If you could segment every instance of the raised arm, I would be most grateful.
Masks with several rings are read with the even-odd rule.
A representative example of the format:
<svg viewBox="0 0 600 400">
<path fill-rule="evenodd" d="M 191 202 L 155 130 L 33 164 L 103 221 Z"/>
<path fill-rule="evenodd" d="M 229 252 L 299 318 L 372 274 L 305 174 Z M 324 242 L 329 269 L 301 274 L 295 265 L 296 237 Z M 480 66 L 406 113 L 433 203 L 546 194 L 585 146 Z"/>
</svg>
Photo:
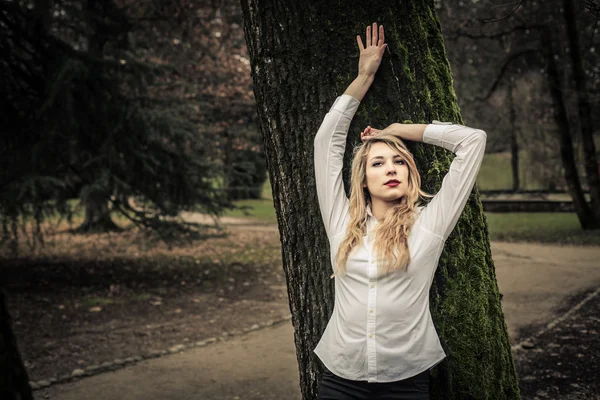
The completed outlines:
<svg viewBox="0 0 600 400">
<path fill-rule="evenodd" d="M 382 133 L 391 133 L 405 140 L 419 141 L 443 147 L 455 153 L 456 156 L 443 180 L 441 189 L 430 202 L 420 216 L 419 221 L 422 226 L 445 239 L 450 235 L 458 220 L 473 187 L 483 158 L 487 136 L 484 131 L 456 124 L 434 121 L 433 124 L 404 124 L 394 123 L 382 130 L 376 129 L 369 126 L 361 132 L 361 141 L 367 141 Z"/>
<path fill-rule="evenodd" d="M 348 95 L 338 97 L 323 121 L 314 140 L 314 164 L 317 194 L 322 217 L 327 234 L 329 238 L 335 235 L 343 229 L 344 222 L 348 214 L 349 201 L 345 194 L 342 175 L 343 162 L 348 128 L 359 104 L 358 100 Z"/>
<path fill-rule="evenodd" d="M 487 135 L 484 131 L 460 125 L 445 123 L 435 122 L 427 126 L 423 135 L 423 142 L 443 147 L 455 153 L 455 157 L 451 164 L 448 172 L 443 179 L 441 189 L 424 209 L 419 221 L 422 226 L 446 239 L 454 228 L 462 212 L 475 183 L 484 155 Z"/>
<path fill-rule="evenodd" d="M 342 231 L 348 213 L 348 206 L 349 202 L 345 194 L 343 185 L 342 172 L 347 133 L 352 119 L 361 101 L 371 85 L 382 58 L 385 49 L 383 25 L 379 27 L 375 24 L 366 28 L 366 44 L 363 45 L 361 37 L 357 35 L 357 41 L 360 53 L 358 75 L 347 88 L 342 96 L 338 97 L 324 119 L 315 137 L 314 144 L 314 163 L 317 192 L 321 214 L 329 238 Z"/>
</svg>

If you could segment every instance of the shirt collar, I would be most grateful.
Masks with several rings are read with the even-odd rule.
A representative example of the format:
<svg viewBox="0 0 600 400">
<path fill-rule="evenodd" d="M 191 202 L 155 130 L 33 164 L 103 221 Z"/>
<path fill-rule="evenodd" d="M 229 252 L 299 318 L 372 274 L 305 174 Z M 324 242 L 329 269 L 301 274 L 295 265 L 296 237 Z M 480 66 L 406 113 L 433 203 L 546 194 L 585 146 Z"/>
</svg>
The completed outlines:
<svg viewBox="0 0 600 400">
<path fill-rule="evenodd" d="M 372 212 L 371 208 L 371 204 L 369 202 L 366 207 L 366 212 L 369 217 L 375 218 Z"/>
</svg>

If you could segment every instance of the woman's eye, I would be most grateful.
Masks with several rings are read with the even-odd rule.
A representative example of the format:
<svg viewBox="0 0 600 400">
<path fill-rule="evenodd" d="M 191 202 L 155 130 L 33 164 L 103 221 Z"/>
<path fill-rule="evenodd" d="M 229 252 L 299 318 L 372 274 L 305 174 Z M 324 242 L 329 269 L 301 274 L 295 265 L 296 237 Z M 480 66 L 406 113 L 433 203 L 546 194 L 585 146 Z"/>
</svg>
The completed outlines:
<svg viewBox="0 0 600 400">
<path fill-rule="evenodd" d="M 396 163 L 402 165 L 405 163 L 404 160 L 396 160 Z"/>
<path fill-rule="evenodd" d="M 379 162 L 377 162 L 373 164 L 373 168 L 374 167 L 381 165 L 381 163 Z"/>
</svg>

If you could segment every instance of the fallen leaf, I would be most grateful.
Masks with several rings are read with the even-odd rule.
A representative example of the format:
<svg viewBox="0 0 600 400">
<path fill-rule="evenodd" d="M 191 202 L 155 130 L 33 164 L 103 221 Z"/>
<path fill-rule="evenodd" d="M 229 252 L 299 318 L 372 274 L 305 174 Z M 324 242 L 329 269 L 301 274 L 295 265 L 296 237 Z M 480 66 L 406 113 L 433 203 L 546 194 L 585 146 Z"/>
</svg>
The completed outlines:
<svg viewBox="0 0 600 400">
<path fill-rule="evenodd" d="M 93 307 L 88 310 L 91 312 L 99 312 L 103 309 L 101 307 L 97 306 Z"/>
</svg>

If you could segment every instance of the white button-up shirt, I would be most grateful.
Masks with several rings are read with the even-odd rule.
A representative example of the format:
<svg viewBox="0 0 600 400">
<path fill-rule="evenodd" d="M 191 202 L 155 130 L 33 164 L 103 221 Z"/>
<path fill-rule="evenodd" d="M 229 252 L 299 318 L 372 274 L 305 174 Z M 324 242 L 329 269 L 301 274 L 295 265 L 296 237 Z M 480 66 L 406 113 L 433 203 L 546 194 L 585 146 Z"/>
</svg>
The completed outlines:
<svg viewBox="0 0 600 400">
<path fill-rule="evenodd" d="M 417 207 L 418 216 L 408 238 L 411 261 L 406 271 L 395 271 L 387 275 L 379 274 L 373 248 L 373 229 L 378 223 L 368 208 L 367 232 L 362 244 L 349 255 L 346 266 L 346 273 L 335 277 L 335 301 L 333 313 L 322 337 L 314 351 L 328 369 L 335 374 L 346 379 L 373 382 L 388 382 L 405 379 L 423 372 L 443 360 L 445 355 L 433 324 L 429 308 L 429 292 L 445 241 L 453 229 L 465 205 L 473 186 L 484 155 L 486 136 L 484 131 L 459 125 L 436 122 L 425 127 L 423 142 L 447 148 L 456 154 L 440 190 L 426 207 Z M 344 239 L 349 218 L 349 201 L 344 192 L 342 170 L 348 128 L 360 102 L 347 94 L 338 97 L 323 122 L 315 138 L 314 159 L 318 199 L 322 216 L 330 244 L 330 258 L 333 266 L 340 243 Z"/>
</svg>

